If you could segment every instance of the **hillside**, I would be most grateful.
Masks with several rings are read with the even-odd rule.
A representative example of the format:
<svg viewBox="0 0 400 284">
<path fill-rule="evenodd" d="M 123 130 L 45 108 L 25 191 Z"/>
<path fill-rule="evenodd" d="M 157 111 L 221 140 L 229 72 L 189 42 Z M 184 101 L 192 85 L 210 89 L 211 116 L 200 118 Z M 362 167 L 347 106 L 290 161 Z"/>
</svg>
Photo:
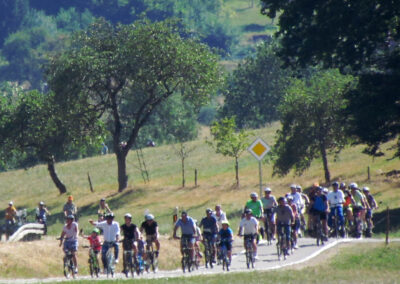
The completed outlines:
<svg viewBox="0 0 400 284">
<path fill-rule="evenodd" d="M 256 161 L 247 151 L 240 159 L 240 170 L 241 188 L 234 188 L 233 160 L 214 153 L 212 149 L 204 143 L 204 138 L 208 135 L 203 133 L 203 138 L 189 143 L 195 150 L 186 161 L 187 188 L 181 189 L 181 178 L 180 161 L 174 153 L 174 149 L 172 145 L 144 149 L 143 153 L 150 176 L 150 182 L 145 184 L 140 175 L 136 153 L 131 150 L 128 159 L 129 188 L 117 195 L 116 171 L 116 160 L 113 154 L 57 164 L 57 170 L 61 178 L 66 184 L 80 210 L 81 222 L 84 228 L 91 228 L 86 222 L 89 218 L 95 218 L 100 197 L 106 197 L 110 208 L 116 213 L 118 221 L 122 221 L 121 216 L 126 212 L 133 213 L 135 222 L 141 221 L 146 210 L 153 212 L 159 221 L 162 234 L 170 232 L 172 215 L 175 207 L 187 209 L 195 218 L 200 218 L 206 207 L 213 207 L 220 202 L 230 217 L 237 217 L 250 192 L 258 190 L 258 166 Z M 399 191 L 399 179 L 395 176 L 387 177 L 383 174 L 400 167 L 399 159 L 388 160 L 387 157 L 371 158 L 361 153 L 362 146 L 345 149 L 337 158 L 331 156 L 329 160 L 333 179 L 347 182 L 354 181 L 363 186 L 369 186 L 378 200 L 382 202 L 381 206 L 398 207 Z M 67 196 L 60 196 L 52 183 L 44 164 L 30 169 L 0 173 L 0 203 L 5 208 L 9 200 L 13 200 L 18 208 L 28 208 L 32 218 L 34 209 L 39 201 L 44 200 L 52 213 L 50 220 L 50 234 L 58 234 L 61 227 L 61 210 Z M 322 164 L 316 160 L 309 170 L 300 177 L 296 177 L 291 174 L 285 177 L 271 177 L 272 169 L 271 165 L 263 164 L 263 182 L 271 187 L 276 195 L 285 194 L 290 183 L 297 183 L 306 188 L 316 181 L 323 182 Z M 276 123 L 266 128 L 254 131 L 255 136 L 260 136 L 273 146 L 274 134 L 279 125 Z M 90 193 L 87 175 L 89 171 L 94 187 L 94 193 Z M 198 187 L 194 187 L 194 168 L 198 169 Z M 371 180 L 367 182 L 367 166 L 371 167 Z"/>
</svg>

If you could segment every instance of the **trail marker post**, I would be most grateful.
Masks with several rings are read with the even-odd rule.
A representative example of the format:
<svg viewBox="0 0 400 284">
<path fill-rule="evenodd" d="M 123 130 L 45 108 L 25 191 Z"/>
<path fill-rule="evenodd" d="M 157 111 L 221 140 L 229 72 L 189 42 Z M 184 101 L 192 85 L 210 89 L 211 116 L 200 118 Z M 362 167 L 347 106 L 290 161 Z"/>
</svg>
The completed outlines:
<svg viewBox="0 0 400 284">
<path fill-rule="evenodd" d="M 258 160 L 259 164 L 259 180 L 260 194 L 260 198 L 262 195 L 262 166 L 261 162 L 264 157 L 271 149 L 267 143 L 260 138 L 258 138 L 249 146 L 248 151 Z"/>
</svg>

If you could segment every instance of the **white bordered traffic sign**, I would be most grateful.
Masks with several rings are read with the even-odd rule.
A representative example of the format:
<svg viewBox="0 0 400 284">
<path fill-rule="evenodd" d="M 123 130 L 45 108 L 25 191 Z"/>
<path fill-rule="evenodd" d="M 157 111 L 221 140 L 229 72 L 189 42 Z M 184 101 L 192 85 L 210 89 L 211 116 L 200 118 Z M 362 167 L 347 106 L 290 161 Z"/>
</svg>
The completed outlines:
<svg viewBox="0 0 400 284">
<path fill-rule="evenodd" d="M 262 138 L 258 138 L 248 147 L 248 150 L 257 160 L 261 161 L 264 157 L 271 149 L 268 144 L 261 139 Z"/>
</svg>

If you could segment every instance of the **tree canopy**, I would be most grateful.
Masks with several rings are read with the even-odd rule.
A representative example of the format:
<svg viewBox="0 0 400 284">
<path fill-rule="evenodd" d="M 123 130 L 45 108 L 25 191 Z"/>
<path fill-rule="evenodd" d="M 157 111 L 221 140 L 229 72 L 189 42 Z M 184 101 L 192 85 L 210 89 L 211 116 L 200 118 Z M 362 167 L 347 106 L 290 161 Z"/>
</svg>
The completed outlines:
<svg viewBox="0 0 400 284">
<path fill-rule="evenodd" d="M 87 30 L 77 33 L 72 42 L 72 48 L 53 58 L 47 70 L 47 78 L 50 86 L 57 96 L 75 98 L 87 107 L 87 111 L 94 112 L 106 118 L 106 124 L 113 137 L 113 149 L 117 157 L 119 190 L 121 191 L 127 186 L 126 165 L 126 157 L 131 147 L 135 144 L 140 130 L 145 124 L 156 108 L 174 94 L 181 94 L 183 98 L 196 106 L 200 106 L 207 102 L 221 82 L 221 76 L 216 57 L 207 46 L 191 38 L 181 38 L 180 29 L 176 23 L 171 21 L 152 23 L 145 21 L 136 22 L 132 25 L 121 25 L 115 26 L 103 20 L 99 20 L 90 26 Z M 121 109 L 124 104 L 132 106 L 122 113 Z"/>
<path fill-rule="evenodd" d="M 352 133 L 357 135 L 359 142 L 369 144 L 371 154 L 377 153 L 380 144 L 394 138 L 400 134 L 400 111 L 398 85 L 400 78 L 399 66 L 400 58 L 400 2 L 389 0 L 346 1 L 338 0 L 329 1 L 285 0 L 262 0 L 264 13 L 271 17 L 275 17 L 279 11 L 279 24 L 280 28 L 278 34 L 282 41 L 282 46 L 279 53 L 287 65 L 314 65 L 322 62 L 325 67 L 337 67 L 344 73 L 350 73 L 360 77 L 357 89 L 346 96 L 350 101 L 348 112 L 351 113 Z M 388 108 L 387 112 L 382 110 Z"/>
<path fill-rule="evenodd" d="M 328 151 L 338 153 L 349 141 L 346 132 L 348 117 L 344 115 L 347 104 L 344 94 L 347 90 L 351 89 L 354 84 L 354 77 L 340 75 L 337 70 L 331 70 L 316 73 L 307 80 L 294 79 L 289 88 L 279 107 L 281 118 L 282 127 L 277 133 L 277 140 L 275 146 L 273 147 L 276 158 L 274 162 L 274 174 L 285 175 L 293 168 L 297 174 L 300 174 L 309 167 L 314 159 L 321 157 L 324 169 L 326 182 L 330 181 L 330 174 L 328 164 L 327 155 Z"/>
</svg>

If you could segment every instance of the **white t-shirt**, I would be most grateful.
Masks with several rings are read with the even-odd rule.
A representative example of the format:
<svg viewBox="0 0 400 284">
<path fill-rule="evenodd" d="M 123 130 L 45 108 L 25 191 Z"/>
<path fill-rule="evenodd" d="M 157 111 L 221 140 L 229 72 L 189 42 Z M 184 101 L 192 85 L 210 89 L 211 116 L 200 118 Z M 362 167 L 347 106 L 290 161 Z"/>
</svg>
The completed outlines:
<svg viewBox="0 0 400 284">
<path fill-rule="evenodd" d="M 240 223 L 240 227 L 244 229 L 243 232 L 244 235 L 253 235 L 258 233 L 257 230 L 258 221 L 256 218 L 252 217 L 248 220 L 247 218 L 243 218 Z"/>
<path fill-rule="evenodd" d="M 330 206 L 333 207 L 338 207 L 338 206 L 342 207 L 345 200 L 343 191 L 339 189 L 337 192 L 333 191 L 329 192 L 327 196 L 328 201 Z"/>
<path fill-rule="evenodd" d="M 303 199 L 300 193 L 298 192 L 297 192 L 289 194 L 293 197 L 293 204 L 294 202 L 297 206 L 297 208 L 303 208 L 304 204 L 303 203 Z"/>
<path fill-rule="evenodd" d="M 66 224 L 65 227 L 64 225 L 63 232 L 65 232 L 65 237 L 66 239 L 75 240 L 77 239 L 78 229 L 78 224 L 76 222 L 72 222 L 70 228 L 68 228 Z"/>
<path fill-rule="evenodd" d="M 212 214 L 212 216 L 216 218 L 219 228 L 222 228 L 222 221 L 227 221 L 227 218 L 225 212 L 224 213 L 221 209 L 220 214 L 219 218 L 218 215 L 217 217 L 215 210 Z"/>
<path fill-rule="evenodd" d="M 96 227 L 101 229 L 103 230 L 104 240 L 106 242 L 115 242 L 116 240 L 116 236 L 119 235 L 120 235 L 120 227 L 118 222 L 114 221 L 109 225 L 106 220 L 101 222 L 97 223 Z"/>
</svg>

